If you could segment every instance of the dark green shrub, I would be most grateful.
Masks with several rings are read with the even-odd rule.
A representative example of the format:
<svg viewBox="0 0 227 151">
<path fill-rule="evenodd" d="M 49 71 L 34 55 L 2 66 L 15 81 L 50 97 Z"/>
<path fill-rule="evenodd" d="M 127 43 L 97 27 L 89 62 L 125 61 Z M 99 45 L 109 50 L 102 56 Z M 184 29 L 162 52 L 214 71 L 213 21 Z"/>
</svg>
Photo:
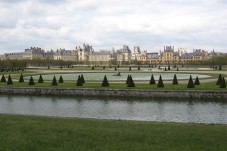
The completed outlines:
<svg viewBox="0 0 227 151">
<path fill-rule="evenodd" d="M 60 83 L 64 83 L 64 81 L 62 75 L 60 75 L 59 82 Z"/>
<path fill-rule="evenodd" d="M 24 81 L 24 79 L 22 73 L 21 74 L 19 80 L 20 83 L 23 83 Z"/>
<path fill-rule="evenodd" d="M 170 65 L 168 65 L 168 70 L 170 70 Z"/>
<path fill-rule="evenodd" d="M 108 87 L 109 85 L 106 75 L 105 75 L 103 80 L 102 83 L 102 87 Z"/>
<path fill-rule="evenodd" d="M 131 71 L 131 65 L 129 68 L 129 71 Z"/>
<path fill-rule="evenodd" d="M 178 67 L 177 70 L 178 71 L 179 71 Z"/>
<path fill-rule="evenodd" d="M 133 80 L 130 74 L 129 79 L 127 86 L 128 87 L 135 87 L 134 81 Z"/>
<path fill-rule="evenodd" d="M 29 85 L 34 85 L 35 84 L 32 76 L 31 76 L 29 81 Z"/>
<path fill-rule="evenodd" d="M 95 68 L 93 65 L 91 69 L 94 70 Z"/>
<path fill-rule="evenodd" d="M 130 75 L 128 75 L 126 82 L 126 84 L 128 84 L 130 79 Z"/>
<path fill-rule="evenodd" d="M 138 66 L 138 70 L 140 70 L 140 66 Z"/>
<path fill-rule="evenodd" d="M 195 80 L 194 85 L 200 85 L 200 82 L 198 76 L 197 76 Z"/>
<path fill-rule="evenodd" d="M 219 66 L 219 70 L 223 70 L 222 69 L 221 63 Z"/>
<path fill-rule="evenodd" d="M 164 85 L 161 75 L 160 75 L 157 87 L 164 87 Z"/>
<path fill-rule="evenodd" d="M 82 86 L 83 84 L 82 80 L 81 79 L 80 75 L 79 74 L 77 81 L 76 86 Z"/>
<path fill-rule="evenodd" d="M 117 70 L 116 66 L 114 70 L 117 71 Z"/>
<path fill-rule="evenodd" d="M 40 75 L 38 81 L 38 83 L 43 83 L 44 82 L 41 74 Z"/>
<path fill-rule="evenodd" d="M 167 71 L 167 68 L 165 67 L 164 71 Z"/>
<path fill-rule="evenodd" d="M 176 74 L 174 74 L 174 76 L 172 84 L 174 85 L 178 85 L 178 82 Z"/>
<path fill-rule="evenodd" d="M 220 85 L 220 88 L 226 88 L 226 84 L 225 79 L 223 76 L 222 81 Z"/>
<path fill-rule="evenodd" d="M 12 85 L 13 83 L 11 76 L 10 75 L 8 76 L 7 85 Z"/>
<path fill-rule="evenodd" d="M 153 73 L 150 80 L 150 84 L 155 84 L 156 83 L 154 78 L 153 75 Z"/>
<path fill-rule="evenodd" d="M 222 75 L 220 73 L 217 81 L 216 84 L 216 85 L 220 85 L 222 81 Z"/>
<path fill-rule="evenodd" d="M 2 74 L 1 81 L 2 82 L 6 82 L 5 76 L 3 75 Z"/>
<path fill-rule="evenodd" d="M 103 66 L 103 69 L 105 69 L 105 66 Z"/>
<path fill-rule="evenodd" d="M 188 82 L 187 88 L 194 88 L 195 87 L 192 79 L 192 78 L 191 74 Z"/>
<path fill-rule="evenodd" d="M 54 76 L 52 82 L 52 86 L 56 86 L 57 85 L 57 81 L 55 75 Z"/>
<path fill-rule="evenodd" d="M 85 82 L 84 77 L 82 73 L 81 75 L 81 80 L 84 85 Z"/>
</svg>

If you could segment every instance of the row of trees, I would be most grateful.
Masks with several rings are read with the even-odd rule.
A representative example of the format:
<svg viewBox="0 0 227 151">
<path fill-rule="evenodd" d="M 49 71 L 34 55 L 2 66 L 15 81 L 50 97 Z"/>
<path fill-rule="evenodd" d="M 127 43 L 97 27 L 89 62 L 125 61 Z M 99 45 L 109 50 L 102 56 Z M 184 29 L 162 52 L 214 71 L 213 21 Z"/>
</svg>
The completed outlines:
<svg viewBox="0 0 227 151">
<path fill-rule="evenodd" d="M 196 84 L 197 85 L 200 85 L 200 82 L 198 76 L 196 78 L 194 82 L 193 81 L 191 74 L 188 82 L 187 87 L 188 88 L 194 88 Z M 226 84 L 224 76 L 223 76 L 220 74 L 216 83 L 217 86 L 218 84 L 220 88 L 226 88 Z M 131 75 L 128 75 L 126 82 L 127 87 L 135 87 L 135 84 Z M 76 86 L 84 86 L 82 85 L 86 82 L 85 81 L 83 74 L 81 74 L 80 76 L 79 74 L 76 84 Z M 57 83 L 57 81 L 55 75 L 53 78 L 52 82 L 52 86 L 56 86 L 58 82 L 59 83 L 64 83 L 64 81 L 62 76 L 61 74 Z M 7 81 L 4 75 L 2 75 L 1 80 L 1 82 L 7 82 L 7 85 L 12 85 L 13 83 L 12 79 L 10 75 L 9 74 L 8 79 Z M 109 85 L 109 83 L 107 79 L 106 75 L 105 75 L 101 86 L 104 87 L 108 87 Z M 163 82 L 162 77 L 160 74 L 158 82 L 157 87 L 164 87 L 164 83 Z M 151 85 L 157 84 L 156 83 L 156 82 L 152 73 L 149 83 Z M 176 74 L 175 74 L 173 78 L 172 83 L 174 85 L 178 85 L 178 80 Z M 35 83 L 33 77 L 31 76 L 29 80 L 28 85 L 35 85 Z M 22 74 L 21 73 L 19 80 L 20 83 L 22 83 L 24 82 L 24 78 Z M 40 75 L 38 81 L 38 83 L 44 83 L 44 79 L 43 81 L 42 75 Z"/>
<path fill-rule="evenodd" d="M 108 62 L 102 63 L 104 64 L 90 62 L 86 61 L 87 62 L 81 61 L 72 61 L 54 60 L 48 59 L 40 60 L 42 59 L 22 60 L 9 60 L 11 59 L 5 60 L 0 60 L 0 68 L 7 68 L 24 67 L 24 68 L 30 65 L 31 66 L 53 66 L 68 67 L 68 68 L 73 65 L 93 65 L 95 64 L 100 65 L 104 65 L 108 64 L 113 66 L 120 65 L 139 65 L 137 66 L 144 65 L 152 65 L 150 64 L 159 65 L 163 64 L 172 65 L 183 65 L 181 64 L 188 65 L 204 65 L 223 64 L 227 64 L 227 56 L 215 56 L 211 59 L 213 60 L 200 61 L 196 61 L 178 62 L 163 62 L 165 63 L 158 62 L 153 62 L 149 61 L 143 62 L 136 61 L 124 62 L 111 61 L 107 63 Z"/>
</svg>

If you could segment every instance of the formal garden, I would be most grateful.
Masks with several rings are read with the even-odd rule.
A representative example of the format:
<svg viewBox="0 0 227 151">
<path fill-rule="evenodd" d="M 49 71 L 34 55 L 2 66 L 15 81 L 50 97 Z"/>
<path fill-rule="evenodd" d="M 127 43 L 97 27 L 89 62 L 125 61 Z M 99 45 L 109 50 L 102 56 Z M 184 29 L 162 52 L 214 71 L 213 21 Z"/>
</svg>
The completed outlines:
<svg viewBox="0 0 227 151">
<path fill-rule="evenodd" d="M 1 150 L 7 151 L 14 150 L 32 151 L 47 150 L 96 150 L 100 151 L 105 150 L 183 150 L 204 150 L 209 151 L 218 150 L 223 151 L 227 149 L 226 143 L 227 139 L 226 135 L 227 131 L 225 124 L 191 124 L 187 123 L 155 122 L 130 121 L 118 120 L 107 120 L 76 118 L 46 117 L 38 116 L 0 114 L 0 126 L 1 130 L 0 135 L 0 142 Z M 52 89 L 57 88 L 71 88 L 120 89 L 134 89 L 163 90 L 205 90 L 226 91 L 226 84 L 227 66 L 222 65 L 133 65 L 129 66 L 111 65 L 106 66 L 92 65 L 43 65 L 22 65 L 17 63 L 10 67 L 0 66 L 0 87 L 24 87 L 28 88 L 39 87 L 43 87 Z M 9 95 L 9 102 L 16 102 L 11 100 Z M 30 103 L 35 103 L 31 99 Z M 55 100 L 51 101 L 56 104 Z"/>
<path fill-rule="evenodd" d="M 60 67 L 62 66 L 44 67 L 27 67 L 5 68 L 0 68 L 0 86 L 27 87 L 48 87 L 53 88 L 57 87 L 62 88 L 104 88 L 137 89 L 173 89 L 186 90 L 190 89 L 207 90 L 224 90 L 226 87 L 225 77 L 227 73 L 225 66 L 218 65 L 214 66 L 202 65 L 188 65 L 186 66 L 166 65 L 130 66 L 81 66 L 68 66 Z M 115 75 L 118 73 L 120 75 Z"/>
</svg>

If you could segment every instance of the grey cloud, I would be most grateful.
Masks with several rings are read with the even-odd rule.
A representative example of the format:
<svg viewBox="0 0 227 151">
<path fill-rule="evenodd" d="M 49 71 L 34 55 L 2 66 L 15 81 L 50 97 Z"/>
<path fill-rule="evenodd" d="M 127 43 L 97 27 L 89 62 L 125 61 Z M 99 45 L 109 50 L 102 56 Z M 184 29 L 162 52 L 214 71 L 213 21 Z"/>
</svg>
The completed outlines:
<svg viewBox="0 0 227 151">
<path fill-rule="evenodd" d="M 227 22 L 225 18 L 227 17 L 226 4 L 227 2 L 223 0 L 201 0 L 199 6 L 196 0 L 183 1 L 179 0 L 156 0 L 152 1 L 146 0 L 137 0 L 133 1 L 127 0 L 123 1 L 107 0 L 109 1 L 99 0 L 95 1 L 91 0 L 2 0 L 0 2 L 0 34 L 5 36 L 0 39 L 1 48 L 12 50 L 30 47 L 31 46 L 37 46 L 45 48 L 69 47 L 73 48 L 76 44 L 89 43 L 93 45 L 94 49 L 105 48 L 120 47 L 124 44 L 132 46 L 135 45 L 140 45 L 142 49 L 147 49 L 151 51 L 156 51 L 158 47 L 169 44 L 179 46 L 184 46 L 190 49 L 201 47 L 206 47 L 211 50 L 216 47 L 223 50 L 227 48 L 226 38 L 227 32 L 226 26 Z"/>
<path fill-rule="evenodd" d="M 9 3 L 7 4 L 14 3 L 15 4 L 16 3 L 25 2 L 29 0 L 1 0 L 0 3 Z"/>
</svg>

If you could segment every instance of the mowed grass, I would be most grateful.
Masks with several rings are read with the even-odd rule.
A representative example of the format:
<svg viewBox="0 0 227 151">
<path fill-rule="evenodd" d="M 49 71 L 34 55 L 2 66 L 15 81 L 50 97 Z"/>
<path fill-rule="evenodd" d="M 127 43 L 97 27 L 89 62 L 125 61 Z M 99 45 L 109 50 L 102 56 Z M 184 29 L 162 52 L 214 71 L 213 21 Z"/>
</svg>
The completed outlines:
<svg viewBox="0 0 227 151">
<path fill-rule="evenodd" d="M 0 86 L 7 87 L 36 87 L 55 88 L 87 88 L 106 89 L 139 89 L 158 90 L 209 90 L 226 91 L 227 89 L 227 88 L 219 88 L 219 85 L 216 85 L 216 82 L 210 82 L 202 83 L 199 85 L 195 85 L 195 88 L 187 88 L 187 84 L 182 84 L 174 85 L 170 83 L 165 84 L 165 80 L 164 83 L 164 87 L 161 88 L 157 87 L 157 84 L 152 85 L 148 84 L 149 81 L 146 82 L 148 83 L 136 83 L 135 81 L 135 87 L 127 87 L 127 86 L 124 81 L 120 83 L 109 82 L 109 87 L 103 87 L 101 86 L 102 82 L 101 81 L 97 82 L 87 82 L 81 86 L 76 86 L 76 81 L 67 81 L 63 83 L 58 83 L 58 85 L 56 86 L 52 86 L 51 81 L 46 81 L 43 83 L 39 83 L 36 81 L 35 80 L 35 85 L 28 85 L 28 81 L 26 81 L 23 83 L 19 83 L 18 81 L 14 81 L 13 84 L 14 85 L 7 85 L 7 83 L 4 83 L 0 82 Z"/>
<path fill-rule="evenodd" d="M 227 125 L 215 125 L 193 124 L 171 123 L 142 122 L 134 121 L 106 120 L 70 118 L 39 117 L 35 116 L 8 115 L 0 114 L 0 151 L 153 151 L 213 151 L 227 151 Z"/>
</svg>

